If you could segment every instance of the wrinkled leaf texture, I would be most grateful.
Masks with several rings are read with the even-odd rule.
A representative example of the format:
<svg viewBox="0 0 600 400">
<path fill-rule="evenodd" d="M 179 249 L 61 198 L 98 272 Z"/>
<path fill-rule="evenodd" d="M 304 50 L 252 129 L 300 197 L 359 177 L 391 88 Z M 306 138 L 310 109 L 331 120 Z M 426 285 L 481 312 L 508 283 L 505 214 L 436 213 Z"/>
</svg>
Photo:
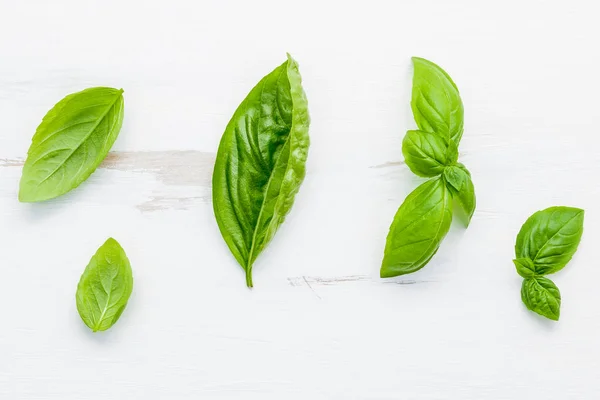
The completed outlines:
<svg viewBox="0 0 600 400">
<path fill-rule="evenodd" d="M 528 278 L 523 280 L 521 292 L 522 301 L 528 309 L 557 322 L 559 320 L 560 314 L 561 296 L 558 287 L 549 279 L 542 277 L 537 277 L 533 278 Z"/>
<path fill-rule="evenodd" d="M 305 166 L 309 145 L 309 118 L 307 100 L 303 90 L 297 63 L 288 54 L 288 60 L 262 79 L 250 92 L 235 112 L 222 137 L 219 147 L 213 175 L 213 204 L 215 216 L 222 235 L 230 250 L 245 271 L 247 286 L 252 287 L 252 270 L 254 262 L 272 238 L 290 210 L 305 175 Z"/>
</svg>

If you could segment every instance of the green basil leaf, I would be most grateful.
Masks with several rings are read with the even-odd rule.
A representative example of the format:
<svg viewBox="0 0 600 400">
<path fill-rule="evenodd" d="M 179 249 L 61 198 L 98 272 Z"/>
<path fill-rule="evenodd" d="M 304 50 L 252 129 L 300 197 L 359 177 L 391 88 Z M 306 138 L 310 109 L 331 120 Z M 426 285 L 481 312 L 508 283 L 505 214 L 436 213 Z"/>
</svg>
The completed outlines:
<svg viewBox="0 0 600 400">
<path fill-rule="evenodd" d="M 446 154 L 446 159 L 447 161 L 446 166 L 455 165 L 459 164 L 457 162 L 459 154 L 458 147 L 456 143 L 452 140 L 448 140 L 448 146 Z"/>
<path fill-rule="evenodd" d="M 451 165 L 457 162 L 458 154 L 456 144 L 430 132 L 411 130 L 406 133 L 402 146 L 402 150 L 407 165 L 411 170 L 415 174 L 422 177 L 433 177 L 442 174 L 446 165 Z"/>
<path fill-rule="evenodd" d="M 247 286 L 252 287 L 252 266 L 257 257 L 269 242 L 290 210 L 305 175 L 305 166 L 309 145 L 309 119 L 307 100 L 303 90 L 297 63 L 288 54 L 288 60 L 262 79 L 250 92 L 236 111 L 223 134 L 218 151 L 213 176 L 213 203 L 215 216 L 224 240 L 239 263 L 245 269 Z"/>
<path fill-rule="evenodd" d="M 385 251 L 380 273 L 382 278 L 396 276 L 414 272 L 425 266 L 435 253 L 450 227 L 452 218 L 451 195 L 441 178 L 434 178 L 422 184 L 409 194 L 396 213 L 387 237 Z"/>
<path fill-rule="evenodd" d="M 468 178 L 468 176 L 462 169 L 457 166 L 449 166 L 444 168 L 443 175 L 445 181 L 449 189 L 453 192 L 457 192 L 461 191 L 465 183 Z"/>
<path fill-rule="evenodd" d="M 522 300 L 528 309 L 552 320 L 559 321 L 560 313 L 561 298 L 559 290 L 551 280 L 543 277 L 525 278 L 522 285 L 521 294 Z"/>
<path fill-rule="evenodd" d="M 107 330 L 115 324 L 125 309 L 133 288 L 133 278 L 130 263 L 123 249 L 116 240 L 109 238 L 97 251 L 90 261 L 82 275 L 77 289 L 76 298 L 77 310 L 84 323 L 95 332 Z"/>
<path fill-rule="evenodd" d="M 476 199 L 474 187 L 470 172 L 461 164 L 459 165 L 446 167 L 444 170 L 443 176 L 451 193 L 458 204 L 464 215 L 460 216 L 464 224 L 468 226 L 474 213 L 476 206 Z"/>
<path fill-rule="evenodd" d="M 583 231 L 584 211 L 578 208 L 564 207 L 552 207 L 535 213 L 523 225 L 517 237 L 515 248 L 516 258 L 527 258 L 532 259 L 537 276 L 557 272 L 569 262 L 576 251 L 581 239 Z"/>
<path fill-rule="evenodd" d="M 411 105 L 415 121 L 420 130 L 434 133 L 453 140 L 458 145 L 463 134 L 464 114 L 463 105 L 457 87 L 447 73 L 437 65 L 425 59 L 413 57 L 414 70 L 412 96 Z"/>
<path fill-rule="evenodd" d="M 115 141 L 122 126 L 124 110 L 123 90 L 103 87 L 97 87 L 84 90 L 67 96 L 53 107 L 45 116 L 34 134 L 21 177 L 19 195 L 19 200 L 23 202 L 36 202 L 55 198 L 77 187 L 90 176 L 105 157 Z"/>
<path fill-rule="evenodd" d="M 517 270 L 518 274 L 524 278 L 532 278 L 536 276 L 535 269 L 533 261 L 528 258 L 518 258 L 513 261 Z"/>
</svg>

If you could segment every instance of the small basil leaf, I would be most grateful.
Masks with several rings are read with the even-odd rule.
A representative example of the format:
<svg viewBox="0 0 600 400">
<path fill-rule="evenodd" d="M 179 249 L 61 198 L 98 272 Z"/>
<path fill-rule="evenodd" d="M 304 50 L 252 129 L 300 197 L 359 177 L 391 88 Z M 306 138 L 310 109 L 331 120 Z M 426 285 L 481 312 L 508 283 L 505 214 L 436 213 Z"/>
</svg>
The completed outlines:
<svg viewBox="0 0 600 400">
<path fill-rule="evenodd" d="M 303 90 L 297 63 L 288 54 L 288 60 L 262 79 L 250 92 L 235 112 L 224 133 L 219 146 L 212 179 L 214 213 L 221 233 L 229 248 L 246 273 L 246 284 L 252 288 L 252 266 L 257 257 L 270 241 L 290 210 L 305 175 L 305 166 L 309 145 L 309 118 L 307 100 Z"/>
<path fill-rule="evenodd" d="M 460 165 L 446 167 L 443 175 L 449 189 L 464 215 L 460 216 L 464 224 L 468 227 L 476 207 L 476 199 L 474 187 L 470 173 L 462 164 Z"/>
<path fill-rule="evenodd" d="M 560 313 L 561 298 L 559 290 L 551 280 L 543 277 L 525 278 L 522 285 L 521 294 L 522 300 L 528 309 L 552 320 L 559 321 Z"/>
<path fill-rule="evenodd" d="M 445 181 L 448 187 L 453 193 L 460 191 L 463 187 L 468 176 L 462 169 L 456 166 L 449 166 L 444 168 L 443 175 Z"/>
<path fill-rule="evenodd" d="M 533 261 L 528 258 L 520 258 L 518 259 L 512 260 L 516 267 L 518 274 L 524 278 L 532 278 L 536 276 L 535 269 Z"/>
<path fill-rule="evenodd" d="M 412 96 L 411 105 L 416 123 L 420 130 L 435 133 L 446 138 L 452 139 L 458 146 L 463 133 L 464 115 L 463 105 L 457 87 L 447 73 L 437 65 L 425 59 L 413 57 L 414 70 Z"/>
<path fill-rule="evenodd" d="M 116 323 L 126 306 L 133 289 L 133 278 L 130 263 L 123 249 L 116 240 L 109 238 L 97 251 L 90 261 L 82 275 L 77 288 L 76 299 L 77 310 L 84 323 L 95 332 L 107 330 Z"/>
<path fill-rule="evenodd" d="M 446 165 L 450 165 L 456 162 L 458 153 L 452 150 L 457 147 L 454 143 L 450 141 L 452 148 L 449 147 L 447 140 L 435 134 L 427 132 L 411 130 L 406 133 L 402 146 L 402 151 L 407 165 L 411 170 L 415 174 L 422 177 L 432 177 L 440 175 L 443 172 Z"/>
<path fill-rule="evenodd" d="M 557 272 L 569 262 L 576 251 L 581 239 L 583 231 L 584 211 L 578 208 L 564 207 L 552 207 L 535 213 L 525 222 L 518 235 L 515 247 L 516 258 L 530 258 L 534 263 L 536 274 L 543 275 Z"/>
<path fill-rule="evenodd" d="M 391 225 L 387 238 L 380 274 L 382 278 L 397 276 L 414 272 L 425 266 L 439 248 L 441 242 L 449 230 L 452 218 L 451 196 L 442 179 L 434 178 L 422 184 L 409 194 L 398 210 Z"/>
<path fill-rule="evenodd" d="M 51 199 L 66 193 L 78 186 L 90 176 L 105 157 L 115 141 L 122 126 L 124 111 L 123 90 L 104 87 L 97 87 L 84 90 L 67 96 L 53 107 L 44 117 L 33 138 L 23 170 L 20 183 L 19 200 L 23 202 L 36 202 Z"/>
</svg>

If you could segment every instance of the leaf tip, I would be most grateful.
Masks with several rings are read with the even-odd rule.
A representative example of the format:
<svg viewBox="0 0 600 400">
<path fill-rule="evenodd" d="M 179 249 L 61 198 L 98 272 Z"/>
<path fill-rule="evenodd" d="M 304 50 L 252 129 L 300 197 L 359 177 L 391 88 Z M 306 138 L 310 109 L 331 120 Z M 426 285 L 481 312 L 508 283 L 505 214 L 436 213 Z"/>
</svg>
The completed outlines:
<svg viewBox="0 0 600 400">
<path fill-rule="evenodd" d="M 296 61 L 289 52 L 286 52 L 287 62 L 293 66 L 294 65 L 297 63 Z"/>
<path fill-rule="evenodd" d="M 18 194 L 18 198 L 19 202 L 25 203 L 30 202 L 30 201 L 25 193 L 21 190 L 20 190 Z"/>
<path fill-rule="evenodd" d="M 560 317 L 560 309 L 558 309 L 556 313 L 550 312 L 541 312 L 537 310 L 531 310 L 542 316 L 552 321 L 558 322 Z"/>
<path fill-rule="evenodd" d="M 21 186 L 18 193 L 18 198 L 19 202 L 26 203 L 30 203 L 37 202 L 45 200 L 47 200 L 50 198 L 43 198 L 36 193 L 36 191 L 30 189 L 26 187 L 28 186 Z"/>
<path fill-rule="evenodd" d="M 106 245 L 107 244 L 114 245 L 118 245 L 118 243 L 113 237 L 109 237 L 105 242 L 104 244 Z"/>
<path fill-rule="evenodd" d="M 288 70 L 294 70 L 297 74 L 299 67 L 297 62 L 291 55 L 291 54 L 286 52 L 287 59 L 286 63 L 287 63 Z"/>
<path fill-rule="evenodd" d="M 411 56 L 411 60 L 413 64 L 414 65 L 421 64 L 425 64 L 432 63 L 426 59 L 421 57 L 413 56 L 412 58 Z"/>
<path fill-rule="evenodd" d="M 389 278 L 397 276 L 398 274 L 393 271 L 384 264 L 380 269 L 380 278 Z"/>
</svg>

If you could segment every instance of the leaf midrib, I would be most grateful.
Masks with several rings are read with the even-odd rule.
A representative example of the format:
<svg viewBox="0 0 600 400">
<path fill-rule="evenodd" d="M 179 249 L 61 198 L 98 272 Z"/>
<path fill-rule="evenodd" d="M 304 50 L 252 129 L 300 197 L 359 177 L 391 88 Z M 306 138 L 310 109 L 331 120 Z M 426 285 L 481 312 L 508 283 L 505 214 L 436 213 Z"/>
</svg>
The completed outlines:
<svg viewBox="0 0 600 400">
<path fill-rule="evenodd" d="M 429 253 L 431 249 L 433 244 L 436 240 L 438 237 L 441 230 L 441 228 L 444 222 L 444 213 L 446 212 L 447 190 L 442 184 L 443 190 L 443 197 L 441 201 L 443 205 L 441 209 L 441 216 L 440 221 L 438 225 L 437 230 L 434 236 L 430 239 L 429 239 L 432 243 L 432 245 L 428 246 L 426 250 L 420 255 L 418 260 L 417 263 L 422 259 L 425 254 Z"/>
<path fill-rule="evenodd" d="M 435 163 L 437 168 L 438 167 L 443 167 L 446 165 L 445 164 L 441 162 L 435 157 L 436 156 L 434 148 L 434 145 L 431 144 L 431 142 L 427 141 L 430 146 L 431 146 L 433 155 L 435 156 L 429 156 L 431 155 L 427 154 L 423 148 L 422 143 L 418 145 L 411 137 L 410 139 L 417 151 L 419 155 L 415 157 L 427 161 L 433 160 L 433 163 Z M 426 132 L 424 133 L 428 133 L 430 132 Z M 428 139 L 424 139 L 422 140 L 426 140 Z M 413 155 L 414 157 L 414 152 Z"/>
<path fill-rule="evenodd" d="M 534 264 L 537 260 L 539 255 L 546 247 L 550 241 L 554 239 L 560 232 L 565 226 L 566 226 L 582 212 L 580 211 L 571 218 L 547 240 L 544 244 L 538 251 L 535 256 L 533 260 Z"/>
<path fill-rule="evenodd" d="M 112 295 L 115 290 L 113 286 L 119 274 L 119 271 L 116 272 L 114 276 L 112 276 L 110 280 L 110 284 L 107 289 L 105 289 L 99 274 L 101 272 L 97 271 L 100 284 L 104 290 L 107 295 L 105 304 L 102 308 L 101 314 L 94 325 L 93 331 L 95 332 L 99 330 L 107 312 L 111 307 L 111 301 Z M 98 299 L 94 292 L 95 299 L 98 300 Z"/>
<path fill-rule="evenodd" d="M 106 313 L 110 307 L 109 306 L 111 298 L 112 292 L 112 281 L 111 283 L 111 288 L 110 292 L 107 292 L 107 298 L 106 303 L 99 318 L 98 319 L 95 324 L 93 330 L 95 332 L 99 330 L 104 319 L 104 317 Z"/>
<path fill-rule="evenodd" d="M 42 180 L 40 181 L 38 185 L 42 184 L 55 174 L 58 170 L 64 166 L 73 155 L 89 138 L 95 130 L 105 118 L 110 111 L 114 106 L 120 97 L 122 93 L 122 89 L 118 91 L 118 92 L 113 102 L 111 102 L 107 108 L 98 119 L 94 125 L 92 126 L 90 130 L 78 144 L 73 149 L 61 163 L 49 174 Z"/>
<path fill-rule="evenodd" d="M 265 205 L 266 195 L 269 191 L 272 180 L 274 173 L 271 173 L 267 185 L 265 192 L 265 197 L 261 205 L 261 209 L 254 228 L 252 242 L 247 263 L 247 268 L 251 268 L 252 264 L 252 258 L 256 243 L 256 238 L 258 231 L 258 226 L 265 208 L 264 205 Z M 282 155 L 281 156 L 281 152 L 278 156 L 276 161 L 274 165 L 277 165 Z M 289 134 L 282 147 L 283 148 L 288 143 L 289 139 Z M 287 168 L 286 171 L 287 173 Z"/>
<path fill-rule="evenodd" d="M 265 208 L 264 205 L 265 205 L 266 195 L 269 191 L 273 176 L 274 176 L 273 170 L 269 177 L 266 188 L 265 192 L 265 196 L 261 204 L 261 208 L 255 225 L 253 230 L 253 234 L 251 246 L 248 259 L 246 263 L 246 270 L 249 274 L 249 269 L 251 269 L 253 264 L 252 259 L 256 244 L 256 238 L 258 231 L 258 226 L 261 220 L 262 215 Z M 288 135 L 281 148 L 282 149 L 287 145 L 292 135 L 293 119 L 293 108 L 292 110 L 292 122 L 290 126 L 290 130 Z M 272 165 L 277 166 L 281 157 L 283 152 L 280 152 L 274 164 Z M 276 83 L 279 83 L 279 80 L 283 74 L 283 71 L 278 78 Z M 259 121 L 262 117 L 262 111 L 259 117 Z M 285 73 L 287 77 L 287 65 Z M 262 100 L 262 91 L 261 89 L 261 102 Z M 284 177 L 287 172 L 287 167 L 284 175 Z M 291 154 L 291 148 L 288 153 Z M 292 108 L 293 106 L 293 97 L 292 100 Z M 291 88 L 290 91 L 291 94 Z"/>
</svg>

